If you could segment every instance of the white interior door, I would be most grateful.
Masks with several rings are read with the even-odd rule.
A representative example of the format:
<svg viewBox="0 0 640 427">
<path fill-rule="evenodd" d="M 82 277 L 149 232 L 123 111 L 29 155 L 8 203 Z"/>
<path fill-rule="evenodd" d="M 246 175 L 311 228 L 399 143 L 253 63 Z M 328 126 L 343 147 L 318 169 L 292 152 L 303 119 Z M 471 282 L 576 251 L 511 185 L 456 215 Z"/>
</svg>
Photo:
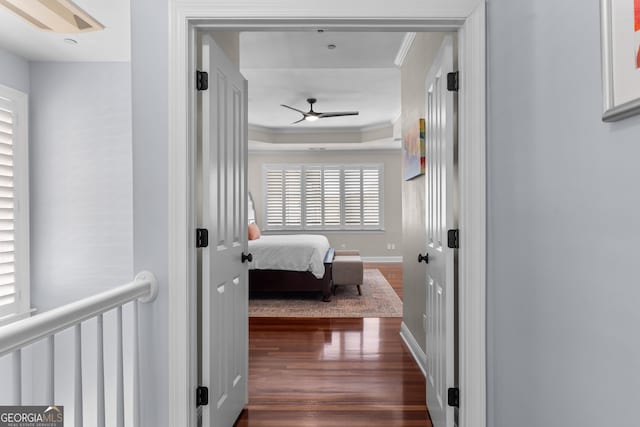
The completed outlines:
<svg viewBox="0 0 640 427">
<path fill-rule="evenodd" d="M 448 387 L 455 387 L 455 323 L 454 318 L 455 296 L 455 250 L 447 246 L 447 231 L 457 227 L 455 211 L 456 184 L 455 146 L 456 142 L 454 100 L 455 92 L 447 91 L 447 74 L 454 71 L 454 49 L 452 37 L 446 37 L 427 78 L 426 110 L 425 121 L 426 153 L 426 199 L 427 249 L 428 259 L 426 283 L 427 293 L 426 357 L 427 361 L 427 404 L 434 427 L 454 427 L 454 412 L 452 407 L 448 406 L 447 397 Z"/>
<path fill-rule="evenodd" d="M 203 70 L 208 73 L 208 90 L 201 91 L 202 121 L 201 155 L 202 161 L 202 226 L 209 230 L 209 246 L 202 249 L 202 373 L 201 384 L 209 388 L 209 403 L 202 408 L 203 425 L 209 427 L 232 427 L 243 408 L 247 398 L 248 332 L 248 269 L 241 256 L 247 245 L 246 178 L 247 150 L 247 82 L 209 35 L 202 37 L 201 61 Z"/>
</svg>

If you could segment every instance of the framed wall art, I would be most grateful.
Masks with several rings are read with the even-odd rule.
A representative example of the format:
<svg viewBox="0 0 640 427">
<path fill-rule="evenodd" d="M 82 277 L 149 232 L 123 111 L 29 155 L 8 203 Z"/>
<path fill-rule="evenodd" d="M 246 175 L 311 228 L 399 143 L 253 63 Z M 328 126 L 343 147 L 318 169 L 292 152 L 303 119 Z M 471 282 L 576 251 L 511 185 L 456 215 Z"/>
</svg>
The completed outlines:
<svg viewBox="0 0 640 427">
<path fill-rule="evenodd" d="M 602 119 L 607 122 L 620 120 L 640 113 L 640 0 L 601 0 L 601 38 L 604 112 Z"/>
<path fill-rule="evenodd" d="M 425 173 L 425 119 L 421 118 L 416 125 L 409 130 L 405 136 L 403 142 L 404 180 L 409 180 Z"/>
</svg>

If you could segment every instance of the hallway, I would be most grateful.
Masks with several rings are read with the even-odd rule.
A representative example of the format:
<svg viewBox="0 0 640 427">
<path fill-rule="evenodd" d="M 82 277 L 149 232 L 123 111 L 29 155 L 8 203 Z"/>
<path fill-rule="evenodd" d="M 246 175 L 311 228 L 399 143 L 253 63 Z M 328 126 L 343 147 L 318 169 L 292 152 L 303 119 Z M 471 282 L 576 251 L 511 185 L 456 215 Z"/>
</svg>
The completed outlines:
<svg viewBox="0 0 640 427">
<path fill-rule="evenodd" d="M 425 389 L 424 377 L 399 337 L 401 318 L 337 319 L 307 319 L 251 318 L 249 322 L 250 335 L 249 346 L 249 404 L 236 424 L 237 427 L 295 426 L 326 426 L 346 427 L 356 426 L 379 427 L 411 426 L 430 427 L 424 399 Z M 369 264 L 366 268 L 378 268 L 401 296 L 401 264 Z"/>
</svg>

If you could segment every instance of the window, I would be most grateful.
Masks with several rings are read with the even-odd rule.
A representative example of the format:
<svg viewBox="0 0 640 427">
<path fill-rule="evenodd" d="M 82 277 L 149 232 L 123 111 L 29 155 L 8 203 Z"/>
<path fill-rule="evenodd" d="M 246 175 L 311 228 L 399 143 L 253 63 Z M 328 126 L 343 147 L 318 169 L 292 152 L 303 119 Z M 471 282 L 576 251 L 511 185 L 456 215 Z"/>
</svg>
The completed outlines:
<svg viewBox="0 0 640 427">
<path fill-rule="evenodd" d="M 0 320 L 8 316 L 29 312 L 29 230 L 28 197 L 27 95 L 13 89 L 0 85 Z"/>
<path fill-rule="evenodd" d="M 263 166 L 263 172 L 265 191 L 265 229 L 270 230 L 383 230 L 383 212 L 382 207 L 383 197 L 382 178 L 383 168 L 382 164 L 366 165 L 318 165 L 314 164 L 304 165 L 270 164 Z"/>
</svg>

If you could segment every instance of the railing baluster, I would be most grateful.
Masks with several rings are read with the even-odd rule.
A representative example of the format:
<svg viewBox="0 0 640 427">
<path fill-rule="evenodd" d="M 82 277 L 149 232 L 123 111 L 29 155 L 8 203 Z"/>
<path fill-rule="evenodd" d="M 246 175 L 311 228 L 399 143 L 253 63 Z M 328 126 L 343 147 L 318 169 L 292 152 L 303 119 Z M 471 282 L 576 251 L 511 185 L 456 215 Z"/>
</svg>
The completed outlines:
<svg viewBox="0 0 640 427">
<path fill-rule="evenodd" d="M 137 300 L 133 302 L 133 422 L 134 426 L 140 426 L 139 411 L 139 345 L 138 322 L 138 306 L 139 302 Z"/>
<path fill-rule="evenodd" d="M 55 340 L 54 335 L 49 335 L 46 340 L 46 369 L 47 371 L 45 375 L 45 405 L 55 405 L 54 397 L 55 398 L 54 392 L 55 376 L 54 368 L 55 364 Z"/>
<path fill-rule="evenodd" d="M 104 355 L 103 332 L 103 315 L 101 314 L 97 316 L 97 427 L 105 427 L 105 403 L 104 380 Z"/>
<path fill-rule="evenodd" d="M 56 404 L 55 387 L 55 334 L 74 328 L 74 426 L 80 427 L 84 425 L 84 407 L 82 357 L 82 322 L 95 318 L 96 322 L 97 352 L 96 427 L 105 427 L 106 423 L 104 325 L 104 313 L 117 308 L 116 398 L 115 423 L 117 427 L 125 427 L 125 409 L 131 405 L 132 424 L 136 427 L 140 425 L 140 401 L 139 302 L 150 303 L 155 299 L 158 291 L 158 285 L 154 275 L 146 270 L 137 274 L 134 281 L 98 294 L 4 326 L 0 330 L 0 357 L 11 355 L 12 372 L 11 379 L 7 378 L 7 387 L 10 381 L 13 386 L 11 400 L 14 405 L 22 405 L 22 349 L 31 344 L 45 345 L 39 356 L 43 357 L 43 373 L 38 369 L 36 373 L 42 381 L 40 388 L 44 400 L 43 404 L 52 405 Z M 133 398 L 125 404 L 123 315 L 121 306 L 133 301 L 133 373 Z M 115 415 L 110 412 L 110 420 Z"/>
<path fill-rule="evenodd" d="M 75 326 L 75 387 L 74 391 L 75 395 L 74 413 L 75 427 L 83 427 L 83 397 L 82 378 L 82 327 L 80 323 Z"/>
<path fill-rule="evenodd" d="M 117 366 L 116 391 L 117 389 L 116 418 L 116 423 L 117 427 L 124 427 L 124 385 L 123 362 L 123 341 L 122 318 L 122 308 L 121 306 L 117 308 L 117 346 L 116 350 Z"/>
<path fill-rule="evenodd" d="M 12 374 L 13 380 L 13 405 L 17 406 L 22 405 L 22 352 L 20 348 L 12 353 L 13 367 L 12 365 L 13 370 Z"/>
</svg>

